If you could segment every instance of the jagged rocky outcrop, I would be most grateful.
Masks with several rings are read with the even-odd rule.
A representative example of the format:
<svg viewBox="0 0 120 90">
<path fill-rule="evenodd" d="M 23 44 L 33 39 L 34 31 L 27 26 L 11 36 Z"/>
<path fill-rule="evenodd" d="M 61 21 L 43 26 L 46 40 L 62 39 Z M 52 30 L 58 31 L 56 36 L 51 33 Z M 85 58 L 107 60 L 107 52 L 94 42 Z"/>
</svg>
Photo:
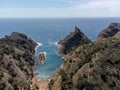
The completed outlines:
<svg viewBox="0 0 120 90">
<path fill-rule="evenodd" d="M 55 73 L 54 74 L 49 84 L 49 89 L 52 90 L 120 90 L 120 32 L 118 26 L 119 28 L 120 23 L 115 23 L 117 24 L 110 24 L 108 28 L 112 27 L 117 28 L 118 33 L 111 34 L 111 32 L 113 33 L 115 29 L 110 29 L 110 33 L 107 33 L 107 37 L 103 38 L 98 37 L 97 41 L 90 43 L 86 44 L 78 45 L 75 49 L 71 50 L 71 52 L 64 55 L 66 60 L 61 69 L 60 69 Z M 105 30 L 101 33 L 106 32 L 106 30 Z M 103 35 L 104 37 L 104 34 Z"/>
<path fill-rule="evenodd" d="M 81 32 L 79 28 L 75 27 L 75 28 L 74 32 L 73 32 L 65 38 L 57 43 L 61 45 L 60 51 L 59 49 L 59 54 L 66 54 L 70 52 L 70 51 L 74 49 L 78 46 L 83 44 L 87 44 L 91 42 L 90 39 L 89 39 Z"/>
<path fill-rule="evenodd" d="M 6 38 L 1 38 L 0 41 L 0 90 L 30 90 L 30 86 L 31 80 L 33 76 L 33 70 L 34 60 L 33 60 L 34 58 L 35 48 L 37 44 L 32 40 L 30 39 L 24 34 L 16 32 L 14 32 L 9 36 L 4 37 Z"/>
<path fill-rule="evenodd" d="M 102 39 L 114 36 L 116 33 L 120 31 L 120 23 L 112 23 L 99 34 L 97 39 L 99 40 Z"/>
<path fill-rule="evenodd" d="M 45 60 L 46 59 L 45 56 L 44 52 L 41 52 L 39 55 L 38 60 L 38 64 L 41 65 Z"/>
</svg>

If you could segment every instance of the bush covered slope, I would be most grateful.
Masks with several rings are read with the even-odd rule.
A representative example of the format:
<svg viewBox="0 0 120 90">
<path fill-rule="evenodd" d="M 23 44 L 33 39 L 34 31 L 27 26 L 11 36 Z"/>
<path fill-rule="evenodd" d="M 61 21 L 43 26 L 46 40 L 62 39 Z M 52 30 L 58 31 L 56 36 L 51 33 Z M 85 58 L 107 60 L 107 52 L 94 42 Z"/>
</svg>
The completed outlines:
<svg viewBox="0 0 120 90">
<path fill-rule="evenodd" d="M 28 38 L 27 37 L 26 35 L 16 32 L 14 32 L 10 35 L 12 36 L 7 36 L 4 38 L 0 39 L 0 90 L 30 90 L 30 85 L 31 79 L 33 76 L 33 70 L 32 70 L 34 63 L 34 59 L 33 61 L 35 51 L 35 47 L 37 44 L 35 42 Z"/>
<path fill-rule="evenodd" d="M 119 33 L 120 27 L 120 23 L 112 23 L 114 24 L 110 24 L 102 33 L 101 32 L 98 38 L 95 42 L 90 42 L 89 44 L 85 44 L 77 46 L 76 48 L 71 50 L 68 54 L 64 55 L 66 59 L 66 60 L 61 69 L 58 70 L 53 76 L 50 82 L 49 86 L 50 90 L 120 90 L 120 31 Z M 107 37 L 101 37 L 103 32 L 103 36 L 104 36 L 104 32 L 108 32 L 108 28 L 109 29 L 109 33 L 107 33 Z M 116 32 L 116 27 L 118 30 L 118 32 Z M 111 33 L 115 33 L 113 34 L 111 36 Z M 112 26 L 112 30 L 111 28 Z"/>
</svg>

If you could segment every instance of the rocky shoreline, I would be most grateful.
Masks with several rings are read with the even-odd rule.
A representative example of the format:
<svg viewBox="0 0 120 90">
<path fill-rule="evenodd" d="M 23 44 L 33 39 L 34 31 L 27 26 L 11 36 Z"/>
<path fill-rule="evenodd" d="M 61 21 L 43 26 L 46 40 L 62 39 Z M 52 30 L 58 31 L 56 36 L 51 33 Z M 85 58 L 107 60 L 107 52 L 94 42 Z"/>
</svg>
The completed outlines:
<svg viewBox="0 0 120 90">
<path fill-rule="evenodd" d="M 1 78 L 0 85 L 0 90 L 119 90 L 120 88 L 120 23 L 111 23 L 108 27 L 103 30 L 98 36 L 97 40 L 93 42 L 86 36 L 82 33 L 78 27 L 75 27 L 75 31 L 73 32 L 64 39 L 57 43 L 61 45 L 59 52 L 59 53 L 63 55 L 65 59 L 65 62 L 60 69 L 56 71 L 50 80 L 49 79 L 43 80 L 37 80 L 35 72 L 33 72 L 34 62 L 35 47 L 37 46 L 37 43 L 30 39 L 24 34 L 16 32 L 14 32 L 9 36 L 0 39 L 0 80 Z M 39 58 L 39 64 L 41 64 L 45 59 L 45 55 L 42 53 L 40 53 Z"/>
</svg>

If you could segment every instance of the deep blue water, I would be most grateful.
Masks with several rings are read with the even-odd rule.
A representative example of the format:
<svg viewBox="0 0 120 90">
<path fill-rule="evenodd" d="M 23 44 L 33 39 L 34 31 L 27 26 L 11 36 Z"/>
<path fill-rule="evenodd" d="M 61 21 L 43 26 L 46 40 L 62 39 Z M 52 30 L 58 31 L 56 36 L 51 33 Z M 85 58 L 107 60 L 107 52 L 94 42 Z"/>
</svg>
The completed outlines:
<svg viewBox="0 0 120 90">
<path fill-rule="evenodd" d="M 19 32 L 24 33 L 29 37 L 38 42 L 42 44 L 37 50 L 35 57 L 35 69 L 38 73 L 39 72 L 38 78 L 43 78 L 43 79 L 51 77 L 54 72 L 63 64 L 64 60 L 57 54 L 58 50 L 58 46 L 54 43 L 62 39 L 71 32 L 73 31 L 75 26 L 78 26 L 82 32 L 84 32 L 91 40 L 95 40 L 99 32 L 103 30 L 106 27 L 112 22 L 119 22 L 120 24 L 120 18 L 70 18 L 47 18 L 45 19 L 0 19 L 0 37 L 4 37 L 6 35 L 10 35 L 11 33 L 11 32 L 15 31 Z M 45 62 L 41 65 L 37 65 L 36 63 L 38 54 L 40 52 L 46 52 L 46 56 L 47 58 Z"/>
</svg>

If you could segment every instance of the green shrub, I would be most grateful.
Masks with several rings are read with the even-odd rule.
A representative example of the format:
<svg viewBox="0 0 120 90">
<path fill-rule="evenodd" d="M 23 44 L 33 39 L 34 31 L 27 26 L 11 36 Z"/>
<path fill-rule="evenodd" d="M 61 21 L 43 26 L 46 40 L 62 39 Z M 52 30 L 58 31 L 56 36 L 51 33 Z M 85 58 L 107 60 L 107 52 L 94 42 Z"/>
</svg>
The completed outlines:
<svg viewBox="0 0 120 90">
<path fill-rule="evenodd" d="M 14 90 L 18 90 L 18 80 L 14 79 L 12 84 L 14 89 Z"/>
<path fill-rule="evenodd" d="M 4 72 L 0 71 L 0 79 L 2 79 L 3 75 L 3 73 Z"/>
<path fill-rule="evenodd" d="M 13 78 L 9 78 L 8 81 L 10 83 L 14 82 L 13 81 Z"/>
<path fill-rule="evenodd" d="M 0 82 L 0 90 L 4 90 L 6 87 L 6 86 L 5 82 Z"/>
<path fill-rule="evenodd" d="M 90 63 L 90 68 L 94 67 L 94 64 Z"/>
</svg>

